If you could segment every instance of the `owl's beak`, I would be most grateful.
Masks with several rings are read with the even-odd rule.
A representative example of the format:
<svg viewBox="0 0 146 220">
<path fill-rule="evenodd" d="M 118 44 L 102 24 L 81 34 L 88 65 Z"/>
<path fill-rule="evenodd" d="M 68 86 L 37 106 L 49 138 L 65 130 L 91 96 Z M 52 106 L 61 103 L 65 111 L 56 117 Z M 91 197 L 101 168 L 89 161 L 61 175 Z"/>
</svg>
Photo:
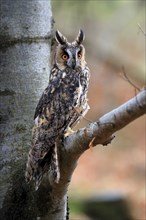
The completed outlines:
<svg viewBox="0 0 146 220">
<path fill-rule="evenodd" d="M 72 59 L 68 60 L 67 64 L 70 68 L 75 69 L 76 67 L 76 60 L 70 60 Z"/>
<path fill-rule="evenodd" d="M 76 60 L 73 60 L 72 63 L 72 69 L 76 69 L 77 65 L 76 64 Z"/>
<path fill-rule="evenodd" d="M 68 61 L 68 66 L 73 69 L 75 70 L 79 65 L 78 61 L 75 60 L 77 59 L 72 59 L 72 61 L 71 59 L 69 63 Z"/>
</svg>

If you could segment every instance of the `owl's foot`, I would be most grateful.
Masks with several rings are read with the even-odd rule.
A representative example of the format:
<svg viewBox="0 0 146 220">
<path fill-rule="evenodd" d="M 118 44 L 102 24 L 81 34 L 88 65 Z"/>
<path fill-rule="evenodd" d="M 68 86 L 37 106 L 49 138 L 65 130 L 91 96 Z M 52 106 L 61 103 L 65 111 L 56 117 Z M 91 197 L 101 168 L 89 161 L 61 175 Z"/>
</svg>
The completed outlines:
<svg viewBox="0 0 146 220">
<path fill-rule="evenodd" d="M 89 146 L 89 148 L 91 151 L 94 146 L 93 141 L 94 143 L 95 137 L 90 141 Z"/>
<path fill-rule="evenodd" d="M 69 126 L 65 134 L 64 135 L 65 138 L 70 135 L 74 133 L 76 131 L 73 131 Z"/>
</svg>

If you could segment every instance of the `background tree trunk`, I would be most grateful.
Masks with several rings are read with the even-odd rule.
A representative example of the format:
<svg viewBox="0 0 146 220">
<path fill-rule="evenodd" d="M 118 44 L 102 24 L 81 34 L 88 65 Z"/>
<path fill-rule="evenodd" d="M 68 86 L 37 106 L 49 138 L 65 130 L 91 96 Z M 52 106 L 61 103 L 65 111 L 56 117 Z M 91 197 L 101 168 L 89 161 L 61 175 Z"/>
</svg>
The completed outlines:
<svg viewBox="0 0 146 220">
<path fill-rule="evenodd" d="M 2 220 L 21 219 L 35 219 L 39 216 L 45 215 L 46 209 L 48 209 L 42 199 L 47 199 L 42 196 L 41 197 L 30 188 L 25 182 L 24 175 L 25 171 L 26 157 L 30 143 L 31 135 L 31 129 L 33 121 L 33 116 L 36 105 L 44 88 L 48 85 L 49 71 L 50 45 L 49 41 L 51 37 L 51 7 L 50 0 L 45 1 L 39 0 L 1 0 L 0 14 L 1 18 L 1 25 L 0 40 L 1 44 L 0 53 L 1 66 L 0 71 L 0 135 L 0 161 L 1 165 L 0 176 L 0 215 Z"/>
</svg>

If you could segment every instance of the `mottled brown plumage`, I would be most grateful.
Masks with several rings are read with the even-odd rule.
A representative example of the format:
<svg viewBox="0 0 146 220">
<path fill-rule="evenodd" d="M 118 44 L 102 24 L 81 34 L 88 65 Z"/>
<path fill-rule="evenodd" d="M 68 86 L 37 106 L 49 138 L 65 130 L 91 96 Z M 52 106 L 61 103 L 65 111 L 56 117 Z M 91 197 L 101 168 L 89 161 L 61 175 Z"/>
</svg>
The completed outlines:
<svg viewBox="0 0 146 220">
<path fill-rule="evenodd" d="M 56 39 L 58 43 L 58 47 L 56 49 L 54 64 L 51 70 L 49 84 L 43 93 L 37 106 L 35 113 L 34 119 L 35 123 L 33 128 L 32 137 L 32 145 L 29 153 L 26 171 L 26 180 L 29 182 L 32 178 L 35 182 L 36 189 L 38 188 L 41 182 L 43 175 L 48 171 L 50 183 L 53 184 L 54 182 L 58 183 L 60 178 L 59 164 L 58 155 L 58 148 L 57 144 L 59 139 L 63 139 L 64 136 L 69 128 L 73 128 L 80 120 L 86 113 L 89 108 L 87 101 L 87 96 L 89 77 L 89 70 L 86 65 L 85 58 L 85 50 L 82 44 L 84 36 L 83 32 L 80 30 L 79 34 L 74 42 L 70 43 L 67 40 L 59 31 L 56 31 Z"/>
</svg>

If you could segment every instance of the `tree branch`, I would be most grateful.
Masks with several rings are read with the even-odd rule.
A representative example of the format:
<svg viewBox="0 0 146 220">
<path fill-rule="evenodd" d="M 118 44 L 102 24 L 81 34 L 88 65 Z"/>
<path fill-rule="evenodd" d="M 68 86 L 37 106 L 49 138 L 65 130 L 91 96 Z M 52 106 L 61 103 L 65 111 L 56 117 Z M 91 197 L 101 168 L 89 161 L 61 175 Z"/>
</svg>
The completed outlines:
<svg viewBox="0 0 146 220">
<path fill-rule="evenodd" d="M 146 90 L 144 89 L 136 96 L 122 105 L 101 117 L 97 122 L 91 123 L 88 126 L 77 131 L 65 139 L 65 147 L 67 151 L 71 154 L 73 154 L 77 158 L 86 150 L 90 147 L 90 142 L 94 146 L 98 144 L 101 144 L 106 145 L 111 142 L 113 138 L 113 134 L 117 131 L 121 129 L 139 117 L 146 113 Z"/>
</svg>

